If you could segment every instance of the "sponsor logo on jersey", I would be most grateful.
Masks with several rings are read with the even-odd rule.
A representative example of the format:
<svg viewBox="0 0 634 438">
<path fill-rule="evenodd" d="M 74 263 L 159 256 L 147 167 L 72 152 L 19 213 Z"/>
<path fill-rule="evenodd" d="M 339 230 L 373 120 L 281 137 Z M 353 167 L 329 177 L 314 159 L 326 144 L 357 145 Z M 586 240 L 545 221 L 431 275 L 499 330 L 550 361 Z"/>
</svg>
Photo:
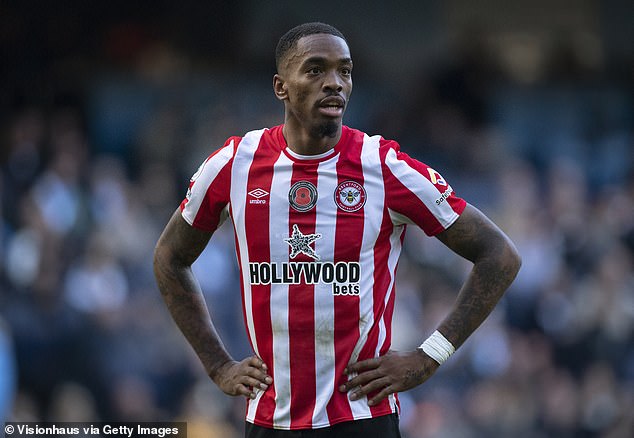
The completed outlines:
<svg viewBox="0 0 634 438">
<path fill-rule="evenodd" d="M 257 263 L 249 263 L 250 285 L 289 284 L 304 284 L 308 285 L 325 284 L 332 284 L 332 293 L 337 296 L 360 295 L 360 264 L 356 262 L 340 262 L 336 263 L 328 262 L 319 263 L 315 262 L 299 262 L 277 263 L 261 262 Z"/>
<path fill-rule="evenodd" d="M 321 233 L 303 234 L 297 224 L 293 224 L 291 237 L 282 239 L 290 245 L 291 251 L 289 256 L 292 260 L 300 254 L 306 255 L 314 260 L 310 262 L 284 262 L 280 263 L 260 262 L 249 263 L 249 272 L 250 284 L 255 285 L 284 284 L 293 285 L 304 284 L 309 285 L 326 284 L 331 285 L 333 295 L 359 295 L 360 266 L 359 262 L 319 262 L 320 257 L 311 246 L 316 240 L 322 237 Z"/>
<path fill-rule="evenodd" d="M 311 210 L 316 204 L 318 196 L 316 187 L 311 183 L 307 181 L 299 181 L 291 187 L 288 197 L 290 205 L 297 211 L 304 212 Z"/>
<path fill-rule="evenodd" d="M 257 188 L 252 190 L 247 194 L 252 198 L 248 200 L 250 204 L 266 204 L 266 199 L 260 199 L 262 198 L 269 195 L 269 194 L 270 193 L 265 190 L 260 188 Z"/>
<path fill-rule="evenodd" d="M 316 260 L 320 260 L 320 258 L 310 246 L 314 241 L 322 237 L 322 234 L 318 233 L 305 235 L 300 231 L 298 226 L 294 223 L 292 235 L 288 238 L 283 239 L 291 248 L 290 258 L 294 258 L 301 253 L 306 255 Z"/>
<path fill-rule="evenodd" d="M 428 172 L 430 176 L 430 179 L 433 184 L 441 185 L 442 186 L 446 186 L 447 184 L 446 182 L 440 173 L 435 170 L 431 168 L 427 168 Z"/>
<path fill-rule="evenodd" d="M 435 202 L 436 202 L 437 205 L 441 205 L 446 199 L 450 197 L 453 191 L 453 190 L 450 185 L 448 187 Z"/>
<path fill-rule="evenodd" d="M 362 208 L 366 201 L 366 193 L 364 187 L 360 184 L 351 180 L 340 183 L 337 187 L 334 194 L 334 199 L 338 208 L 346 212 L 355 212 Z"/>
</svg>

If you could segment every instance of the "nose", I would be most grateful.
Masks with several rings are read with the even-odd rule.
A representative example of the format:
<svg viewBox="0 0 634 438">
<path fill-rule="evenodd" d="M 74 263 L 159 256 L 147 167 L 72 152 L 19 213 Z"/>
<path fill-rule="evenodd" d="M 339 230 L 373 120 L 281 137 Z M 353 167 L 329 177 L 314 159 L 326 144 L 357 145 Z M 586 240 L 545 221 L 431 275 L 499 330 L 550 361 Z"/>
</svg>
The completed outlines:
<svg viewBox="0 0 634 438">
<path fill-rule="evenodd" d="M 343 86 L 343 82 L 340 76 L 337 71 L 331 71 L 325 76 L 322 88 L 323 88 L 323 91 L 334 91 L 338 93 L 342 92 Z"/>
</svg>

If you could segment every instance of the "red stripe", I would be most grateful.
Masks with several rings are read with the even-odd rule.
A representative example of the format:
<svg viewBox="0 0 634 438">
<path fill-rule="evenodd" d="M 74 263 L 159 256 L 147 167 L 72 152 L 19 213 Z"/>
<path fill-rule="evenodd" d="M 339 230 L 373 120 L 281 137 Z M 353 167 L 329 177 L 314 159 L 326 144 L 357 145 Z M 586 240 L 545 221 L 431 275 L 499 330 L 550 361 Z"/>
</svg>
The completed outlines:
<svg viewBox="0 0 634 438">
<path fill-rule="evenodd" d="M 375 282 L 374 286 L 375 306 L 375 323 L 372 346 L 372 355 L 376 352 L 381 319 L 383 319 L 386 332 L 386 336 L 384 341 L 380 348 L 379 353 L 381 355 L 385 354 L 389 348 L 391 341 L 391 324 L 395 291 L 395 283 L 392 284 L 392 289 L 390 289 L 390 282 L 395 281 L 396 268 L 391 272 L 388 265 L 390 253 L 392 248 L 390 239 L 394 231 L 394 227 L 387 206 L 383 209 L 383 215 L 380 233 L 377 239 L 377 243 L 375 247 Z M 386 193 L 390 193 L 389 198 L 386 194 L 386 205 L 392 196 L 392 192 L 388 188 L 387 177 L 396 180 L 391 173 L 384 171 L 384 184 Z M 380 150 L 381 158 L 381 163 L 384 163 L 388 148 L 383 146 Z M 385 303 L 386 294 L 391 294 L 390 300 L 392 304 L 391 308 L 389 303 Z M 380 145 L 385 146 L 390 142 L 382 140 Z M 404 230 L 400 238 L 404 238 Z M 383 166 L 385 170 L 388 166 Z"/>
<path fill-rule="evenodd" d="M 391 279 L 390 272 L 388 268 L 388 261 L 390 249 L 390 235 L 392 231 L 392 225 L 387 211 L 385 208 L 380 232 L 374 250 L 374 280 L 373 291 L 374 323 L 369 333 L 367 342 L 360 354 L 360 360 L 366 359 L 374 357 L 377 348 L 380 328 L 380 322 L 385 312 L 385 296 L 388 292 Z M 389 330 L 388 326 L 385 330 Z"/>
<path fill-rule="evenodd" d="M 382 346 L 381 345 L 380 354 L 383 355 L 387 353 L 391 345 L 391 334 L 392 320 L 394 311 L 396 292 L 396 285 L 394 284 L 391 290 L 386 292 L 390 294 L 386 307 L 385 313 L 385 317 L 386 337 Z M 405 236 L 405 232 L 403 232 L 400 237 L 400 243 L 402 247 Z M 395 274 L 398 269 L 398 261 L 394 269 Z"/>
<path fill-rule="evenodd" d="M 247 195 L 245 201 L 245 224 L 246 240 L 249 244 L 249 262 L 268 262 L 270 258 L 270 243 L 268 238 L 263 238 L 263 230 L 269 230 L 269 208 L 268 197 L 260 198 L 268 200 L 266 204 L 250 204 L 251 197 L 248 193 L 256 189 L 263 189 L 270 193 L 273 174 L 271 170 L 279 155 L 279 151 L 274 150 L 266 140 L 271 135 L 266 131 L 261 139 L 250 166 L 247 185 Z M 259 354 L 272 372 L 274 366 L 273 359 L 272 331 L 270 311 L 270 285 L 251 285 L 252 313 L 253 323 Z M 254 420 L 263 424 L 267 424 L 273 416 L 275 405 L 275 389 L 272 385 L 260 399 Z M 243 294 L 243 314 L 246 325 L 246 314 L 244 314 L 244 288 L 242 288 Z M 248 269 L 248 266 L 241 266 L 241 269 Z M 253 346 L 254 340 L 250 339 Z M 236 248 L 240 247 L 236 243 Z"/>
<path fill-rule="evenodd" d="M 342 417 L 352 420 L 353 416 L 348 400 L 348 394 L 339 392 L 338 387 L 347 382 L 347 376 L 343 373 L 359 337 L 359 296 L 340 295 L 334 297 L 334 331 L 335 353 L 335 391 L 327 407 L 327 411 L 330 422 L 341 421 Z M 365 207 L 355 212 L 346 212 L 337 208 L 337 214 L 335 235 L 334 262 L 344 261 L 348 262 L 360 260 L 361 247 L 363 238 Z M 341 155 L 337 163 L 337 172 L 338 184 L 351 180 L 363 185 L 364 178 L 361 160 L 361 156 L 363 141 L 363 133 L 356 131 L 348 131 L 345 140 L 347 144 L 341 150 Z"/>
<path fill-rule="evenodd" d="M 360 354 L 360 360 L 375 357 L 378 343 L 381 326 L 381 320 L 385 319 L 385 314 L 388 310 L 385 305 L 385 298 L 387 293 L 392 292 L 389 288 L 391 279 L 392 279 L 388 266 L 388 262 L 391 246 L 390 239 L 393 229 L 392 223 L 387 208 L 384 208 L 382 221 L 380 231 L 374 249 L 374 278 L 373 293 L 374 319 L 373 326 L 370 330 L 366 344 Z M 375 406 L 371 407 L 371 412 L 374 417 L 392 412 L 387 399 Z M 387 332 L 387 338 L 390 337 L 391 326 L 385 323 L 385 329 Z M 377 393 L 370 393 L 367 398 L 371 398 Z M 384 355 L 385 351 L 380 351 L 380 355 Z"/>
<path fill-rule="evenodd" d="M 395 301 L 396 288 L 394 284 L 392 289 L 388 291 L 387 287 L 383 289 L 384 293 L 390 293 L 386 307 L 382 316 L 384 319 L 384 323 L 386 334 L 384 341 L 379 352 L 379 356 L 383 356 L 389 351 L 391 344 L 391 331 L 393 314 Z M 389 404 L 389 399 L 385 398 L 380 404 L 371 407 L 371 411 L 374 417 L 384 414 L 391 411 L 391 408 Z M 371 394 L 367 397 L 370 398 L 376 394 Z M 376 294 L 376 288 L 375 290 L 375 296 Z"/>
<path fill-rule="evenodd" d="M 315 347 L 314 285 L 289 285 L 288 294 L 288 313 L 290 364 L 291 404 L 290 408 L 291 420 L 290 429 L 301 428 L 311 424 L 315 403 L 316 394 Z M 303 235 L 315 233 L 316 211 L 315 207 L 306 212 L 298 212 L 289 205 L 289 237 L 293 231 L 293 224 L 297 225 Z M 318 163 L 307 163 L 295 162 L 293 166 L 293 172 L 291 180 L 291 186 L 300 181 L 307 181 L 317 187 L 317 171 Z M 304 262 L 315 262 L 311 257 L 300 253 L 291 261 Z M 289 258 L 291 249 L 289 245 Z"/>
</svg>

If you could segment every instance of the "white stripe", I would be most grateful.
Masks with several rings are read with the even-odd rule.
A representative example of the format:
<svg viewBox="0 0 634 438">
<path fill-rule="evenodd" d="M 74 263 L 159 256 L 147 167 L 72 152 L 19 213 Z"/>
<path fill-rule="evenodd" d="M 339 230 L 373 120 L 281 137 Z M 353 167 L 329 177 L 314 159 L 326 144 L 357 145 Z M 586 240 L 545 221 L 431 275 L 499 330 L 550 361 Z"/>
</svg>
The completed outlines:
<svg viewBox="0 0 634 438">
<path fill-rule="evenodd" d="M 387 308 L 390 298 L 394 292 L 394 285 L 396 274 L 396 268 L 402 247 L 401 240 L 401 236 L 405 229 L 405 227 L 399 226 L 394 228 L 392 233 L 390 236 L 390 252 L 388 258 L 388 269 L 390 273 L 390 282 L 385 297 L 384 304 L 384 308 Z M 375 356 L 378 356 L 381 348 L 387 336 L 387 328 L 385 324 L 385 312 L 379 323 L 379 333 Z M 390 394 L 389 401 L 394 413 L 396 410 L 396 399 Z"/>
<path fill-rule="evenodd" d="M 252 400 L 253 399 L 247 399 L 247 408 L 246 417 L 247 421 L 253 423 L 255 419 L 256 414 L 259 403 L 262 397 L 266 392 L 258 388 L 255 388 L 254 390 L 256 394 L 256 398 Z"/>
<path fill-rule="evenodd" d="M 270 303 L 270 310 L 273 339 L 272 343 L 273 353 L 273 378 L 276 395 L 276 402 L 273 417 L 273 424 L 275 428 L 289 429 L 291 422 L 290 413 L 291 395 L 290 363 L 288 297 L 289 285 L 278 284 L 271 288 L 272 292 Z M 289 226 L 288 213 L 289 205 L 288 196 L 292 174 L 292 162 L 285 154 L 281 154 L 273 167 L 270 201 L 270 223 L 269 234 L 271 256 L 269 260 L 273 263 L 289 262 L 288 244 L 282 239 L 289 237 Z"/>
<path fill-rule="evenodd" d="M 182 217 L 192 226 L 209 187 L 224 167 L 231 159 L 233 155 L 234 142 L 232 140 L 228 145 L 224 147 L 213 156 L 205 160 L 194 176 L 192 178 L 194 181 L 189 194 L 189 198 L 182 212 Z"/>
<path fill-rule="evenodd" d="M 334 305 L 333 284 L 316 284 L 314 294 L 315 344 L 316 397 L 312 421 L 314 427 L 325 427 L 330 425 L 326 408 L 335 390 L 335 377 Z M 337 182 L 336 171 L 337 160 L 330 159 L 319 164 L 317 188 L 320 195 L 316 205 L 316 233 L 320 233 L 324 237 L 315 241 L 315 251 L 320 256 L 322 261 L 334 261 L 337 209 L 332 195 L 335 191 Z"/>
<path fill-rule="evenodd" d="M 405 161 L 398 159 L 395 149 L 390 149 L 387 154 L 385 162 L 392 173 L 401 183 L 411 191 L 424 203 L 427 208 L 436 218 L 444 228 L 449 227 L 459 216 L 446 201 L 437 206 L 436 201 L 441 195 L 437 188 L 424 176 L 414 169 L 409 166 Z"/>
<path fill-rule="evenodd" d="M 246 240 L 245 207 L 246 203 L 248 175 L 250 166 L 264 130 L 247 132 L 239 144 L 235 156 L 232 171 L 231 199 L 232 203 L 232 218 L 236 233 L 240 254 L 240 265 L 242 269 L 242 278 L 244 290 L 244 306 L 246 318 L 246 323 L 254 351 L 259 356 L 257 341 L 253 320 L 251 289 L 248 268 L 249 259 L 248 246 Z M 248 403 L 247 420 L 253 422 L 261 394 L 258 394 L 258 398 Z"/>
</svg>

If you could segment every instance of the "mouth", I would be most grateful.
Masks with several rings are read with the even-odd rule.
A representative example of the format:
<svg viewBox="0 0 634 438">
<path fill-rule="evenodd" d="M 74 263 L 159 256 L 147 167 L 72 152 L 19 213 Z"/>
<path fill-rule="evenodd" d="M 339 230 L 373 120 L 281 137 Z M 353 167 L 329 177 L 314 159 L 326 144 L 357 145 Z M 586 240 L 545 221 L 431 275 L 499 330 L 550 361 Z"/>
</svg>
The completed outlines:
<svg viewBox="0 0 634 438">
<path fill-rule="evenodd" d="M 345 107 L 345 101 L 342 97 L 338 96 L 330 96 L 321 100 L 318 104 L 318 108 L 320 113 L 326 116 L 333 117 L 342 117 Z"/>
</svg>

